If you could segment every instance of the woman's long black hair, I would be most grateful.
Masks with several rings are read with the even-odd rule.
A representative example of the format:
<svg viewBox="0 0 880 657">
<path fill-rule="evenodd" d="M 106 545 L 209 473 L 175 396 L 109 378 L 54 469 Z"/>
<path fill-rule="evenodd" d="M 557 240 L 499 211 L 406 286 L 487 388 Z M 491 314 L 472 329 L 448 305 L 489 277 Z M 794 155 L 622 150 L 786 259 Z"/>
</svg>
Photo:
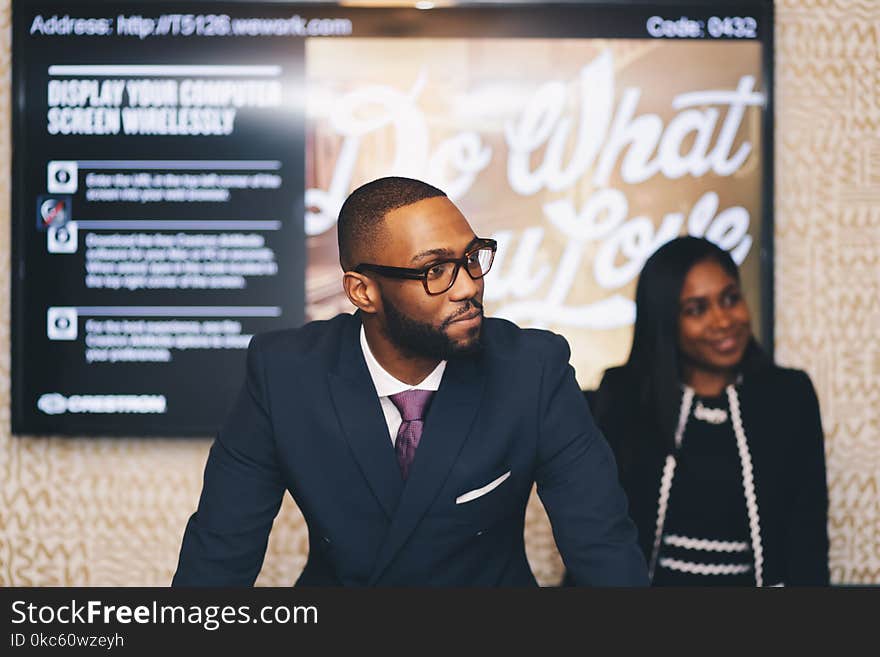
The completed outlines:
<svg viewBox="0 0 880 657">
<path fill-rule="evenodd" d="M 669 242 L 656 251 L 646 262 L 640 275 L 636 292 L 636 316 L 632 347 L 625 369 L 637 397 L 636 402 L 640 414 L 647 413 L 654 421 L 660 437 L 667 449 L 672 449 L 679 410 L 682 377 L 678 341 L 680 305 L 680 294 L 687 274 L 694 265 L 705 260 L 714 260 L 732 277 L 739 281 L 739 271 L 729 253 L 706 239 L 693 237 L 680 237 Z M 746 374 L 764 366 L 770 362 L 752 337 L 740 366 L 740 372 Z"/>
</svg>

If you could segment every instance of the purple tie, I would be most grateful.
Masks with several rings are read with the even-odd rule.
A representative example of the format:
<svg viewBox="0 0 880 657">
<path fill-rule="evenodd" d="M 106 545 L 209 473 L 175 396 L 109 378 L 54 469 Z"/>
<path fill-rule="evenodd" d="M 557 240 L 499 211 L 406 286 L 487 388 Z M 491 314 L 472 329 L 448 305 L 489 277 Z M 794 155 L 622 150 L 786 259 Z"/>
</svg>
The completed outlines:
<svg viewBox="0 0 880 657">
<path fill-rule="evenodd" d="M 402 422 L 398 430 L 395 447 L 403 479 L 406 480 L 422 434 L 426 410 L 434 392 L 425 390 L 409 390 L 392 395 L 388 397 L 399 411 L 402 417 Z"/>
</svg>

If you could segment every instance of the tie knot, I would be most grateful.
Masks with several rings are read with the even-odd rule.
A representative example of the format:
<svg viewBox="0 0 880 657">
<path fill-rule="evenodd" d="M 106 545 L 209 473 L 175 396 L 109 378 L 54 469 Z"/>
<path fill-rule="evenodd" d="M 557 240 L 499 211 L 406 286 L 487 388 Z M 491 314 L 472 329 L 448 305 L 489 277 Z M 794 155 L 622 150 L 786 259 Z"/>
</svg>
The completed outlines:
<svg viewBox="0 0 880 657">
<path fill-rule="evenodd" d="M 434 393 L 433 391 L 421 390 L 413 389 L 390 395 L 389 398 L 401 414 L 403 421 L 406 422 L 417 420 L 424 420 L 426 409 Z"/>
</svg>

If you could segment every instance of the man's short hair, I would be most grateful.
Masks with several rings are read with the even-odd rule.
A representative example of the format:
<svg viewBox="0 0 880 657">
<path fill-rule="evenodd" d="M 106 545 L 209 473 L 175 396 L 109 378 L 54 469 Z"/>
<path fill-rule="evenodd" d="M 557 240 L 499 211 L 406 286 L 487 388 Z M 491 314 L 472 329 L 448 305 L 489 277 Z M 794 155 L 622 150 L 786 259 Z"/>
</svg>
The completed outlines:
<svg viewBox="0 0 880 657">
<path fill-rule="evenodd" d="M 362 253 L 374 253 L 374 248 L 381 233 L 382 222 L 387 212 L 430 198 L 447 196 L 443 191 L 427 183 L 414 179 L 402 177 L 384 177 L 369 182 L 354 190 L 343 204 L 340 210 L 337 226 L 340 263 L 344 271 L 348 271 L 359 264 Z"/>
</svg>

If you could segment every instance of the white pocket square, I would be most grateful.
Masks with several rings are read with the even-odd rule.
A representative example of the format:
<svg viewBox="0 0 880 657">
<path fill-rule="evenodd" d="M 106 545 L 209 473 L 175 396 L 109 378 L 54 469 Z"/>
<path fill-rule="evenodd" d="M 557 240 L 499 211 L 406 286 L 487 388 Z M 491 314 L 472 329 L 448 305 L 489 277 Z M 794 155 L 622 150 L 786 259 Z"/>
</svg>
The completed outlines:
<svg viewBox="0 0 880 657">
<path fill-rule="evenodd" d="M 468 492 L 456 498 L 455 503 L 460 504 L 466 503 L 485 495 L 495 489 L 511 475 L 511 471 L 508 471 L 488 484 L 480 488 Z"/>
</svg>

